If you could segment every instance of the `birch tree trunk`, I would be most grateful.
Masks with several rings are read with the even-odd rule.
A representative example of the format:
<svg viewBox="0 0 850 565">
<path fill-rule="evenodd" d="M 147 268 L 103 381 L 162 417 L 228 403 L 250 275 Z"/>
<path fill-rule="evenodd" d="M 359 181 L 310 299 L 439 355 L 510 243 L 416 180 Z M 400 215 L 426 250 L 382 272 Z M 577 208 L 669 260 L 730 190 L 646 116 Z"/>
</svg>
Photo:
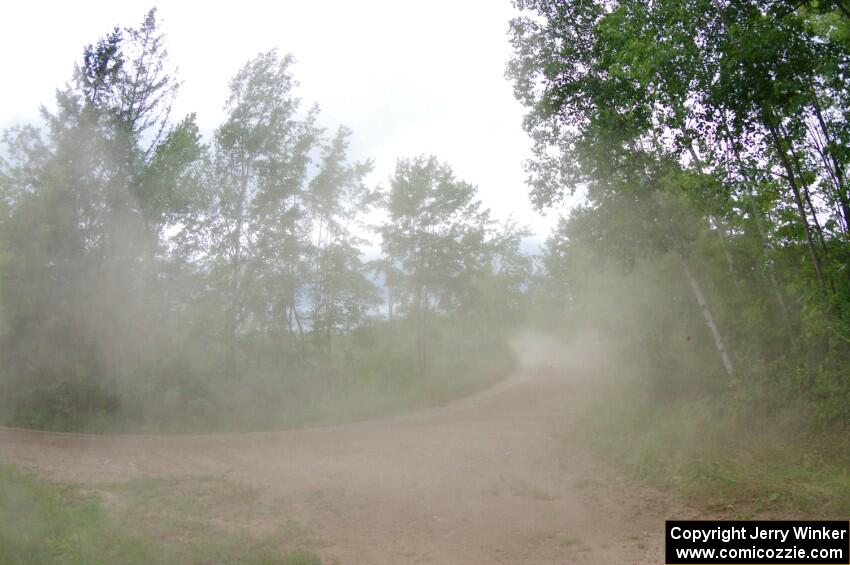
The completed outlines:
<svg viewBox="0 0 850 565">
<path fill-rule="evenodd" d="M 703 292 L 699 283 L 684 258 L 681 261 L 684 273 L 690 285 L 692 291 L 702 312 L 706 324 L 711 332 L 714 339 L 715 345 L 728 377 L 734 376 L 734 368 L 731 360 L 711 311 L 708 306 Z"/>
<path fill-rule="evenodd" d="M 720 218 L 709 213 L 709 227 L 714 227 L 718 233 L 720 246 L 726 260 L 728 269 L 736 290 L 740 291 L 741 287 L 736 272 L 734 259 L 726 244 L 725 233 L 725 226 Z M 705 170 L 700 157 L 695 150 L 689 137 L 686 131 L 682 127 L 682 133 L 686 141 L 686 145 L 692 159 L 700 175 L 705 175 Z"/>
</svg>

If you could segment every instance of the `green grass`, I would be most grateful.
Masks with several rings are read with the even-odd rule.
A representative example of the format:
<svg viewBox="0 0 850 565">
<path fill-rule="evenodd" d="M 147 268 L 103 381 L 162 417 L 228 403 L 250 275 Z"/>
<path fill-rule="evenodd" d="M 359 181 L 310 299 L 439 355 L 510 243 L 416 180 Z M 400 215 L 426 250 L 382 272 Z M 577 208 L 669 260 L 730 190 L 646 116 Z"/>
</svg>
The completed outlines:
<svg viewBox="0 0 850 565">
<path fill-rule="evenodd" d="M 0 469 L 0 564 L 55 563 L 140 563 L 157 561 L 156 546 L 134 535 L 123 533 L 111 525 L 98 501 L 66 487 L 51 484 L 20 473 L 8 466 Z"/>
<path fill-rule="evenodd" d="M 723 396 L 712 399 L 668 400 L 663 405 L 633 391 L 613 390 L 595 401 L 574 430 L 597 451 L 641 480 L 660 488 L 684 494 L 696 504 L 714 512 L 735 517 L 808 517 L 845 519 L 850 512 L 850 461 L 846 454 L 847 432 L 814 432 L 788 413 L 771 416 L 735 415 L 742 413 L 727 405 Z"/>
<path fill-rule="evenodd" d="M 258 501 L 258 491 L 216 479 L 168 480 L 142 480 L 87 489 L 48 482 L 6 466 L 0 468 L 0 565 L 22 564 L 139 564 L 206 563 L 269 565 L 322 565 L 319 557 L 310 551 L 291 548 L 299 534 L 292 520 L 282 527 L 275 525 L 257 529 L 257 511 L 280 514 L 281 508 L 264 508 Z"/>
</svg>

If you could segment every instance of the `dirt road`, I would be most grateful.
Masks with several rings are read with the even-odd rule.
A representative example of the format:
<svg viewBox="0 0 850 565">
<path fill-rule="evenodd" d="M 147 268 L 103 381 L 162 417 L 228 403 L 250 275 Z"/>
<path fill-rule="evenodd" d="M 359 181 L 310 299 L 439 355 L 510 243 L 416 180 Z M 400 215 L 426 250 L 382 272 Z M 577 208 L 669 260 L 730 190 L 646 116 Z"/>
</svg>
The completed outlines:
<svg viewBox="0 0 850 565">
<path fill-rule="evenodd" d="M 667 517 L 690 517 L 688 510 L 670 498 L 625 480 L 581 449 L 562 433 L 578 383 L 528 370 L 495 388 L 447 407 L 410 415 L 338 427 L 267 433 L 197 436 L 95 436 L 0 430 L 0 462 L 12 462 L 55 479 L 86 485 L 140 478 L 220 477 L 260 488 L 266 498 L 286 501 L 287 513 L 280 520 L 295 518 L 326 562 L 346 564 L 474 564 L 661 563 L 663 520 Z M 257 523 L 276 519 L 266 513 Z M 222 519 L 227 518 L 228 508 L 221 508 Z"/>
</svg>

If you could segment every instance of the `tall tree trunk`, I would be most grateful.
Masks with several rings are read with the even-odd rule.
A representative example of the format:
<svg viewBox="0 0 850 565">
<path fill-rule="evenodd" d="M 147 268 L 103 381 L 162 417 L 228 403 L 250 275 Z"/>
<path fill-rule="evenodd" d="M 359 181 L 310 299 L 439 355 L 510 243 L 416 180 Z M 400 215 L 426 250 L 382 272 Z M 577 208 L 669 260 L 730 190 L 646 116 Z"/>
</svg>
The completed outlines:
<svg viewBox="0 0 850 565">
<path fill-rule="evenodd" d="M 720 246 L 726 260 L 728 269 L 732 280 L 736 290 L 740 291 L 740 283 L 736 271 L 734 259 L 726 243 L 725 232 L 725 226 L 720 218 L 709 213 L 709 223 L 713 225 L 716 229 L 718 234 Z M 691 140 L 684 128 L 681 128 L 684 138 L 684 142 L 700 175 L 705 175 L 704 167 L 702 161 L 694 148 Z"/>
<path fill-rule="evenodd" d="M 238 321 L 238 310 L 239 306 L 238 289 L 237 261 L 233 265 L 234 272 L 231 276 L 229 315 L 226 339 L 227 339 L 225 368 L 227 378 L 234 378 L 236 370 L 235 364 L 236 350 L 236 340 Z"/>
<path fill-rule="evenodd" d="M 235 378 L 236 368 L 236 339 L 240 313 L 240 272 L 242 268 L 242 234 L 245 220 L 244 216 L 245 200 L 248 188 L 248 173 L 243 154 L 240 168 L 238 200 L 236 204 L 235 224 L 232 236 L 231 278 L 229 291 L 230 295 L 229 316 L 227 331 L 227 337 L 225 368 L 227 378 Z"/>
<path fill-rule="evenodd" d="M 779 138 L 779 132 L 769 119 L 767 125 L 774 146 L 786 172 L 787 180 L 793 196 L 804 230 L 806 236 L 807 244 L 819 284 L 822 289 L 826 288 L 825 278 L 822 269 L 819 257 L 818 257 L 814 241 L 799 187 L 797 183 L 796 176 L 793 168 Z"/>
<path fill-rule="evenodd" d="M 306 348 L 303 327 L 302 323 L 295 304 L 295 298 L 293 295 L 292 299 L 292 304 L 291 308 L 296 325 L 298 330 L 300 346 L 301 351 L 302 355 L 306 352 Z"/>
<path fill-rule="evenodd" d="M 418 283 L 416 289 L 416 294 L 415 298 L 416 302 L 416 336 L 417 362 L 419 371 L 424 370 L 426 361 L 425 341 L 426 337 L 425 333 L 426 323 L 425 318 L 426 314 L 425 297 L 425 291 L 422 285 Z"/>
<path fill-rule="evenodd" d="M 736 271 L 735 263 L 730 251 L 726 243 L 725 232 L 726 229 L 724 224 L 720 218 L 709 214 L 709 221 L 715 225 L 719 238 L 720 245 L 723 253 L 726 260 L 728 269 L 732 280 L 737 291 L 741 291 L 740 283 Z"/>
<path fill-rule="evenodd" d="M 745 192 L 760 239 L 762 251 L 767 264 L 770 281 L 780 308 L 783 319 L 790 336 L 792 328 L 790 314 L 784 294 L 778 280 L 775 266 L 771 257 L 769 240 L 763 226 L 759 209 L 752 192 L 752 186 L 755 184 L 743 162 L 740 152 L 732 137 L 726 124 L 724 114 L 724 128 L 726 141 L 730 146 L 741 174 L 747 184 L 747 188 Z"/>
<path fill-rule="evenodd" d="M 850 201 L 848 201 L 848 194 L 844 169 L 841 166 L 835 153 L 835 145 L 828 127 L 823 116 L 816 94 L 813 91 L 813 108 L 820 128 L 826 141 L 825 152 L 826 156 L 822 153 L 824 164 L 833 180 L 835 188 L 835 194 L 840 204 L 841 209 L 844 221 L 845 233 L 850 233 Z M 826 158 L 827 154 L 830 157 L 828 162 Z"/>
<path fill-rule="evenodd" d="M 697 279 L 691 270 L 686 260 L 682 256 L 681 263 L 685 275 L 690 285 L 691 289 L 704 317 L 705 322 L 712 334 L 716 349 L 720 357 L 728 377 L 734 376 L 734 368 L 731 360 L 711 311 L 708 306 L 702 289 Z"/>
<path fill-rule="evenodd" d="M 799 156 L 792 142 L 789 138 L 786 131 L 782 127 L 781 131 L 784 139 L 786 139 L 790 154 L 793 159 L 792 163 L 796 172 L 804 199 L 807 204 L 812 217 L 812 222 L 815 228 L 820 245 L 824 253 L 824 257 L 828 262 L 829 254 L 826 244 L 824 233 L 817 215 L 817 211 L 813 204 L 803 172 Z"/>
<path fill-rule="evenodd" d="M 229 293 L 230 294 L 229 315 L 227 330 L 226 360 L 225 364 L 226 374 L 227 378 L 234 378 L 236 370 L 235 362 L 236 354 L 236 341 L 240 302 L 239 293 L 239 272 L 241 268 L 241 242 L 236 247 L 231 263 L 231 275 Z M 241 240 L 241 221 L 235 230 L 236 236 L 234 239 Z"/>
</svg>

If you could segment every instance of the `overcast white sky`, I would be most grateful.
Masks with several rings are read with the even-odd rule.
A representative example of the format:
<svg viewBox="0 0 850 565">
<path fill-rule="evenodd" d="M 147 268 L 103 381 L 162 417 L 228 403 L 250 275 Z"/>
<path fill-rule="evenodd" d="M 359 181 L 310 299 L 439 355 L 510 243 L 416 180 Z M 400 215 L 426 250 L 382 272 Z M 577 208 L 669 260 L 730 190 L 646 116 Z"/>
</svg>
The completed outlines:
<svg viewBox="0 0 850 565">
<path fill-rule="evenodd" d="M 0 29 L 0 55 L 6 85 L 0 89 L 0 127 L 37 120 L 38 105 L 51 106 L 55 88 L 70 79 L 73 66 L 85 44 L 94 42 L 114 26 L 136 26 L 150 7 L 156 6 L 172 61 L 183 83 L 175 109 L 175 119 L 194 110 L 207 137 L 222 120 L 229 78 L 248 60 L 258 53 L 275 47 L 296 57 L 294 71 L 305 106 L 317 102 L 322 110 L 322 125 L 332 128 L 341 123 L 353 129 L 353 158 L 375 158 L 376 166 L 371 182 L 386 184 L 397 158 L 432 153 L 452 166 L 457 176 L 478 185 L 481 198 L 500 220 L 511 216 L 532 228 L 541 240 L 555 222 L 555 212 L 540 217 L 529 205 L 522 166 L 531 145 L 521 126 L 523 109 L 513 97 L 511 85 L 503 76 L 511 51 L 507 36 L 508 22 L 515 12 L 508 0 L 362 0 L 200 2 L 169 0 L 112 0 L 63 2 L 13 1 L 4 6 Z"/>
</svg>

